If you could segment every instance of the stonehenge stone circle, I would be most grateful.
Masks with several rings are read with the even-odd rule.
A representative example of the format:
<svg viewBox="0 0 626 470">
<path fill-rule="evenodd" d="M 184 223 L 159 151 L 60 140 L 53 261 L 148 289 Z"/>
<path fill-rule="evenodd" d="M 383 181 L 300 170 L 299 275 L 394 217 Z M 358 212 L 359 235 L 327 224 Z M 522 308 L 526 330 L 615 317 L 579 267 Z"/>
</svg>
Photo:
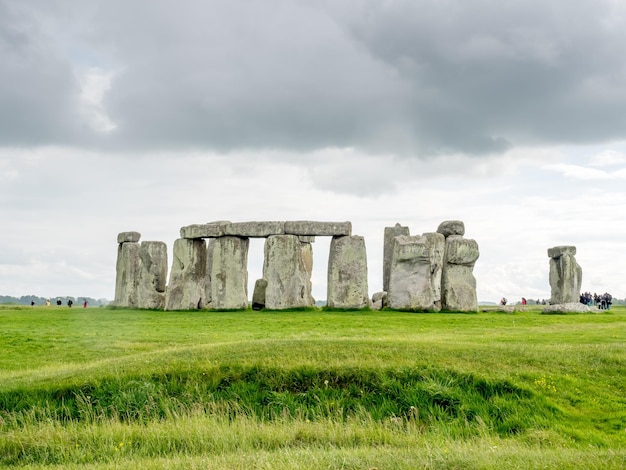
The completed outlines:
<svg viewBox="0 0 626 470">
<path fill-rule="evenodd" d="M 174 241 L 173 252 L 173 257 L 169 283 L 166 292 L 165 310 L 191 310 L 204 308 L 205 303 L 207 256 L 206 244 L 204 239 L 190 239 L 180 238 Z"/>
<path fill-rule="evenodd" d="M 363 236 L 336 236 L 331 239 L 328 267 L 327 298 L 327 306 L 331 308 L 360 309 L 369 305 L 367 260 L 365 242 Z"/>
<path fill-rule="evenodd" d="M 548 256 L 550 260 L 549 280 L 551 288 L 551 294 L 550 305 L 561 304 L 574 303 L 579 301 L 580 293 L 582 282 L 582 269 L 575 260 L 576 247 L 572 246 L 558 246 L 548 249 Z"/>
<path fill-rule="evenodd" d="M 414 236 L 409 236 L 409 228 L 399 224 L 385 228 L 383 252 L 383 290 L 368 299 L 368 281 L 367 258 L 364 237 L 352 234 L 352 222 L 266 221 L 241 222 L 217 221 L 180 227 L 180 238 L 174 242 L 171 270 L 167 281 L 167 246 L 161 242 L 140 242 L 140 232 L 120 232 L 117 237 L 118 247 L 114 305 L 122 307 L 176 310 L 214 309 L 219 310 L 248 308 L 248 251 L 250 238 L 265 238 L 263 276 L 255 282 L 251 308 L 276 310 L 314 306 L 311 279 L 313 262 L 312 244 L 317 236 L 332 236 L 328 266 L 327 305 L 332 308 L 363 308 L 369 306 L 377 310 L 387 305 L 393 309 L 438 311 L 442 310 L 477 311 L 476 282 L 472 271 L 479 254 L 477 242 L 463 238 L 465 228 L 462 221 L 443 221 L 436 231 Z M 568 256 L 573 256 L 569 247 L 557 247 L 549 251 L 559 270 L 568 272 Z M 568 291 L 565 285 L 559 292 Z"/>
</svg>

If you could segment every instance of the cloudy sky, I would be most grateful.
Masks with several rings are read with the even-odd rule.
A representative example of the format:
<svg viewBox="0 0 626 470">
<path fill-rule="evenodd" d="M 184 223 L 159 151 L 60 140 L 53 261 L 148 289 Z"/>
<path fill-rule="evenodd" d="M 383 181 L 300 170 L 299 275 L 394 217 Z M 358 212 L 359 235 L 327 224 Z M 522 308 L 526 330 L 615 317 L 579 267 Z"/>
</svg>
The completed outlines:
<svg viewBox="0 0 626 470">
<path fill-rule="evenodd" d="M 57 0 L 0 0 L 0 295 L 114 297 L 117 232 L 139 230 L 143 240 L 165 240 L 170 250 L 181 226 L 212 221 L 287 220 L 352 221 L 353 233 L 366 237 L 371 293 L 381 290 L 383 228 L 399 222 L 416 234 L 435 230 L 442 220 L 463 219 L 467 237 L 477 240 L 482 254 L 475 267 L 479 301 L 550 297 L 548 247 L 575 244 L 583 271 L 583 290 L 608 291 L 618 298 L 626 298 L 626 58 L 626 3 L 618 0 L 330 0 L 326 1 L 270 0 L 95 0 L 82 2 Z M 328 241 L 319 237 L 314 245 L 314 297 L 325 300 Z M 250 283 L 261 275 L 263 241 L 250 244 Z"/>
</svg>

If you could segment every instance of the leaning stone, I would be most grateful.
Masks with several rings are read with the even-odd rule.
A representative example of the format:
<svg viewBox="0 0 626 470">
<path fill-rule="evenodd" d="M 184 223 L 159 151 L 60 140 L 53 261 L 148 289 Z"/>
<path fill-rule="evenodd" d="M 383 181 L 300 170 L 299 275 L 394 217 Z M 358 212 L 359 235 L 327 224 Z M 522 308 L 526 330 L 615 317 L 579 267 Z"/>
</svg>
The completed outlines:
<svg viewBox="0 0 626 470">
<path fill-rule="evenodd" d="M 131 231 L 127 232 L 122 232 L 118 234 L 117 241 L 118 244 L 130 242 L 139 242 L 141 235 L 139 232 L 134 231 Z"/>
<path fill-rule="evenodd" d="M 217 221 L 204 224 L 198 224 L 186 226 L 180 229 L 180 234 L 181 238 L 191 239 L 210 238 L 220 237 L 225 235 L 226 227 L 232 223 L 228 221 Z"/>
<path fill-rule="evenodd" d="M 391 259 L 389 286 L 386 304 L 392 309 L 403 310 L 436 310 L 435 297 L 432 287 L 431 277 L 430 248 L 428 238 L 421 236 L 401 236 L 396 236 Z"/>
<path fill-rule="evenodd" d="M 231 223 L 224 226 L 224 235 L 253 238 L 265 238 L 271 235 L 280 235 L 284 234 L 284 228 L 285 222 L 273 221 L 267 222 L 245 222 Z"/>
<path fill-rule="evenodd" d="M 400 235 L 409 236 L 409 227 L 402 226 L 397 222 L 394 227 L 385 227 L 384 232 L 383 261 L 383 291 L 388 291 L 390 271 L 392 253 L 394 246 L 394 241 L 395 237 Z"/>
<path fill-rule="evenodd" d="M 165 295 L 167 280 L 167 270 L 168 266 L 167 253 L 167 247 L 164 242 L 156 241 L 143 241 L 140 246 L 139 256 L 141 264 L 137 286 L 137 307 L 148 309 L 163 309 L 165 305 Z"/>
<path fill-rule="evenodd" d="M 231 236 L 224 236 L 212 240 L 207 251 L 207 259 L 212 260 L 207 265 L 208 271 L 207 276 L 211 291 L 210 296 L 212 309 L 226 310 L 233 309 L 245 309 L 248 305 L 248 297 L 247 293 L 248 275 L 247 267 L 249 239 Z"/>
<path fill-rule="evenodd" d="M 265 303 L 267 283 L 266 279 L 257 279 L 255 283 L 252 300 L 252 310 L 260 310 L 265 308 Z"/>
<path fill-rule="evenodd" d="M 347 236 L 351 235 L 351 222 L 326 222 L 304 221 L 286 221 L 284 229 L 286 234 L 312 236 Z"/>
<path fill-rule="evenodd" d="M 116 268 L 116 275 L 115 296 L 113 304 L 118 307 L 137 308 L 137 284 L 139 276 L 140 266 L 140 244 L 136 242 L 124 242 L 118 244 L 118 250 Z"/>
<path fill-rule="evenodd" d="M 575 313 L 587 313 L 591 311 L 589 307 L 579 302 L 571 302 L 569 303 L 559 304 L 546 306 L 542 310 L 542 314 L 552 314 Z"/>
<path fill-rule="evenodd" d="M 558 258 L 564 255 L 572 255 L 572 256 L 576 255 L 576 246 L 556 246 L 558 247 L 548 248 L 548 257 L 553 258 Z"/>
<path fill-rule="evenodd" d="M 169 282 L 166 292 L 165 310 L 192 310 L 204 308 L 206 283 L 207 253 L 205 240 L 199 239 L 189 239 L 181 238 L 174 241 L 173 258 Z"/>
<path fill-rule="evenodd" d="M 313 306 L 315 301 L 311 294 L 311 279 L 313 258 L 311 243 L 301 243 L 296 235 L 275 235 L 267 238 L 265 242 L 264 255 L 263 277 L 267 282 L 265 304 L 267 309 L 275 310 Z"/>
<path fill-rule="evenodd" d="M 453 235 L 458 235 L 462 236 L 465 234 L 465 230 L 464 223 L 459 220 L 448 220 L 450 221 L 445 221 L 440 224 L 437 229 L 437 232 L 442 234 L 446 237 Z"/>
<path fill-rule="evenodd" d="M 446 238 L 445 259 L 447 263 L 451 264 L 473 266 L 479 257 L 479 250 L 477 242 L 471 239 L 466 239 L 459 236 L 452 235 Z"/>
<path fill-rule="evenodd" d="M 383 300 L 383 298 L 387 296 L 387 292 L 383 291 L 379 292 L 377 292 L 372 295 L 372 302 L 375 303 Z"/>
<path fill-rule="evenodd" d="M 367 260 L 365 243 L 363 236 L 343 236 L 339 237 L 333 237 L 330 246 L 328 266 L 327 297 L 327 306 L 331 308 L 360 309 L 369 306 Z"/>
</svg>

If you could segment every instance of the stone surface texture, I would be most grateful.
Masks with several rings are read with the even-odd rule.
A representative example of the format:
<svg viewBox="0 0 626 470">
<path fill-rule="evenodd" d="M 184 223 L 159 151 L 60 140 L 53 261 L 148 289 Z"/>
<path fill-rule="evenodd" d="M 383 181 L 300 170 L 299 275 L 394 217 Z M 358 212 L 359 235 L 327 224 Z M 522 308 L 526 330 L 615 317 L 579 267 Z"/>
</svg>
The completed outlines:
<svg viewBox="0 0 626 470">
<path fill-rule="evenodd" d="M 205 303 L 207 257 L 206 242 L 202 239 L 192 239 L 180 238 L 174 241 L 172 265 L 169 282 L 166 292 L 165 310 L 192 310 L 204 308 Z"/>
<path fill-rule="evenodd" d="M 351 222 L 327 222 L 305 221 L 286 221 L 284 227 L 284 233 L 292 235 L 313 236 L 347 236 L 351 235 Z"/>
<path fill-rule="evenodd" d="M 421 235 L 428 239 L 429 245 L 429 251 L 431 267 L 431 285 L 433 292 L 436 309 L 441 309 L 442 303 L 441 289 L 442 279 L 446 242 L 443 234 L 432 232 Z"/>
<path fill-rule="evenodd" d="M 265 308 L 265 300 L 267 285 L 267 281 L 264 279 L 256 279 L 255 283 L 252 300 L 252 310 L 259 310 Z"/>
<path fill-rule="evenodd" d="M 239 309 L 245 309 L 248 305 L 248 273 L 247 269 L 248 257 L 249 239 L 232 236 L 226 236 L 212 239 L 207 248 L 207 284 L 210 295 L 206 295 L 207 307 L 220 310 Z"/>
<path fill-rule="evenodd" d="M 577 313 L 587 313 L 591 311 L 589 307 L 579 302 L 572 302 L 568 303 L 553 305 L 549 305 L 542 309 L 542 313 L 547 314 Z"/>
<path fill-rule="evenodd" d="M 397 222 L 394 227 L 385 227 L 384 232 L 383 261 L 383 291 L 388 291 L 391 262 L 394 245 L 394 238 L 401 235 L 406 236 L 410 236 L 409 227 L 402 226 Z"/>
<path fill-rule="evenodd" d="M 478 243 L 474 240 L 466 239 L 459 235 L 450 235 L 446 238 L 445 261 L 442 273 L 442 308 L 449 311 L 474 312 L 478 310 L 476 291 L 476 282 L 473 272 L 474 265 L 479 256 Z"/>
<path fill-rule="evenodd" d="M 369 306 L 368 278 L 366 248 L 364 238 L 356 236 L 347 236 L 335 237 L 331 240 L 328 265 L 327 300 L 327 306 L 331 308 L 359 309 Z"/>
<path fill-rule="evenodd" d="M 439 225 L 437 229 L 437 233 L 441 233 L 447 238 L 448 236 L 455 235 L 463 236 L 465 233 L 465 227 L 463 222 L 459 220 L 447 220 L 449 221 L 444 221 Z"/>
<path fill-rule="evenodd" d="M 265 242 L 264 255 L 263 277 L 267 282 L 265 297 L 265 308 L 273 310 L 278 310 L 299 307 L 306 307 L 313 306 L 315 302 L 311 294 L 311 279 L 313 258 L 311 244 L 301 242 L 296 235 L 277 235 L 268 237 Z"/>
<path fill-rule="evenodd" d="M 137 284 L 139 276 L 140 266 L 140 244 L 136 242 L 125 242 L 118 244 L 118 250 L 116 268 L 116 279 L 114 305 L 120 307 L 137 308 Z"/>
<path fill-rule="evenodd" d="M 575 303 L 579 301 L 582 282 L 582 269 L 577 263 L 575 258 L 576 248 L 572 246 L 561 246 L 548 249 L 548 255 L 550 258 L 550 263 L 549 280 L 551 288 L 551 296 L 550 303 L 553 305 L 560 304 Z"/>
<path fill-rule="evenodd" d="M 135 242 L 139 242 L 141 235 L 139 232 L 133 231 L 129 231 L 127 232 L 123 232 L 119 233 L 117 239 L 117 243 Z"/>
<path fill-rule="evenodd" d="M 140 268 L 138 272 L 137 287 L 137 307 L 147 309 L 163 309 L 165 305 L 165 296 L 167 280 L 168 259 L 167 254 L 167 247 L 164 242 L 156 241 L 145 241 L 141 243 L 139 252 Z"/>
<path fill-rule="evenodd" d="M 275 221 L 269 221 L 265 222 L 243 222 L 231 223 L 224 226 L 224 234 L 227 235 L 250 238 L 265 238 L 271 235 L 280 235 L 284 234 L 284 228 L 285 222 Z"/>
<path fill-rule="evenodd" d="M 432 287 L 431 276 L 431 257 L 429 239 L 423 236 L 409 236 L 401 235 L 394 238 L 394 245 L 391 259 L 389 287 L 386 303 L 390 308 L 400 310 L 436 310 L 435 297 Z"/>
<path fill-rule="evenodd" d="M 229 221 L 217 221 L 204 224 L 196 224 L 183 227 L 180 230 L 180 234 L 181 238 L 193 239 L 208 238 L 213 238 L 220 237 L 225 235 L 225 227 L 232 223 Z"/>
</svg>

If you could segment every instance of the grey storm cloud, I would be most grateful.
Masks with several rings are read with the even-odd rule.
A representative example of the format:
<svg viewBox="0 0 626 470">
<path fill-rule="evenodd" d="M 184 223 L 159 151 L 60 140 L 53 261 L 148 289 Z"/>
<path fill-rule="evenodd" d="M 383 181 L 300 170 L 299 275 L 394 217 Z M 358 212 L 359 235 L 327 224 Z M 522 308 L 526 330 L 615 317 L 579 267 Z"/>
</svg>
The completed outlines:
<svg viewBox="0 0 626 470">
<path fill-rule="evenodd" d="M 425 156 L 446 153 L 485 154 L 523 145 L 599 142 L 626 138 L 626 67 L 621 49 L 626 42 L 626 5 L 608 0 L 499 2 L 484 0 L 437 1 L 433 0 L 322 2 L 286 1 L 165 1 L 39 2 L 22 3 L 0 0 L 0 146 L 57 144 L 139 150 L 190 148 L 207 148 L 220 151 L 255 149 L 311 150 L 329 147 L 354 147 L 367 152 Z M 110 88 L 103 98 L 102 108 L 117 128 L 106 134 L 87 127 L 80 109 L 81 87 L 75 70 L 88 66 L 112 72 Z"/>
</svg>

